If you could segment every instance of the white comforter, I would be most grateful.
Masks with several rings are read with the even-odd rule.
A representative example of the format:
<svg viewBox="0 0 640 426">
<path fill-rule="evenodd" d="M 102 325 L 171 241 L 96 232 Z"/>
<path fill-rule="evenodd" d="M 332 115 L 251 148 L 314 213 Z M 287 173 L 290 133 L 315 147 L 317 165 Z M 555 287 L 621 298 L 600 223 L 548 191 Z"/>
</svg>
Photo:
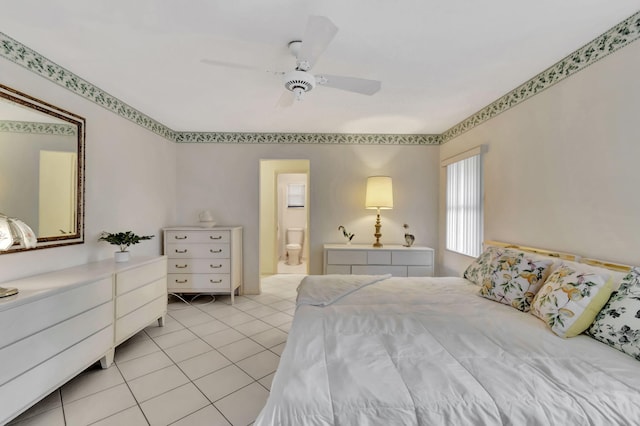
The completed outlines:
<svg viewBox="0 0 640 426">
<path fill-rule="evenodd" d="M 462 278 L 391 278 L 364 287 L 325 307 L 300 305 L 297 309 L 287 343 L 272 385 L 270 396 L 255 425 L 583 425 L 640 425 L 640 362 L 587 336 L 563 339 L 556 336 L 539 320 L 531 315 L 477 296 L 478 288 Z"/>
</svg>

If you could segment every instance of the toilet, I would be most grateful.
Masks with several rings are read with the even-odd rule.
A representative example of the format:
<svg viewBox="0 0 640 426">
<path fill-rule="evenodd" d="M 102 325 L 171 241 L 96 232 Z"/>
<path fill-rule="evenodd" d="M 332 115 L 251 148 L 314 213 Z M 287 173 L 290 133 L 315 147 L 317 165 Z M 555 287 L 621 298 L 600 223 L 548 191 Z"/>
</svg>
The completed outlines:
<svg viewBox="0 0 640 426">
<path fill-rule="evenodd" d="M 304 228 L 288 228 L 286 232 L 286 253 L 286 264 L 291 265 L 299 265 L 301 262 L 302 246 L 304 239 Z"/>
</svg>

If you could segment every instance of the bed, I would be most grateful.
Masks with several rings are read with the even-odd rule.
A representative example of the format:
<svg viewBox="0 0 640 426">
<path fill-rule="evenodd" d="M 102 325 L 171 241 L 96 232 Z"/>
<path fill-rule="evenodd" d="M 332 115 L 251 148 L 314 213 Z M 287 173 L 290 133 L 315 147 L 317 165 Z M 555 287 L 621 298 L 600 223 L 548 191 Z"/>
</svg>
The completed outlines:
<svg viewBox="0 0 640 426">
<path fill-rule="evenodd" d="M 583 425 L 640 424 L 640 362 L 631 356 L 583 334 L 570 338 L 557 337 L 539 317 L 478 295 L 479 286 L 464 278 L 397 278 L 382 276 L 371 277 L 370 282 L 339 276 L 310 277 L 312 286 L 301 285 L 296 312 L 287 343 L 271 388 L 271 395 L 254 425 Z M 332 286 L 331 280 L 344 281 Z"/>
</svg>

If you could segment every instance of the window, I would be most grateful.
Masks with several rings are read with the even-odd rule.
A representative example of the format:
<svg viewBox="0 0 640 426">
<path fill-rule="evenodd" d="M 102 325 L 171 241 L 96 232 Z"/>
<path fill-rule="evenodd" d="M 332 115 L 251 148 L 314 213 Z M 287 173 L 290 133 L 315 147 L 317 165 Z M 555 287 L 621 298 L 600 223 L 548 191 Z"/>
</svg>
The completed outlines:
<svg viewBox="0 0 640 426">
<path fill-rule="evenodd" d="M 305 184 L 288 184 L 287 189 L 287 207 L 292 208 L 303 208 L 305 205 Z"/>
<path fill-rule="evenodd" d="M 481 147 L 472 150 L 444 161 L 443 165 L 447 168 L 446 207 L 446 249 L 470 256 L 475 257 L 479 256 L 482 250 L 483 228 L 483 202 L 482 198 L 483 190 Z"/>
</svg>

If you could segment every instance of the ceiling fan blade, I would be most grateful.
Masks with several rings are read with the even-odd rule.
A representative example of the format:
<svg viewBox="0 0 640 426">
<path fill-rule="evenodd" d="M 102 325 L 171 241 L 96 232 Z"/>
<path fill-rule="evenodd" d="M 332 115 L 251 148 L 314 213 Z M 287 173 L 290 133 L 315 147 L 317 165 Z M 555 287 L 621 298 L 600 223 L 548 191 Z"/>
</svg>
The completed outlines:
<svg viewBox="0 0 640 426">
<path fill-rule="evenodd" d="M 229 68 L 240 69 L 248 70 L 253 71 L 265 72 L 276 75 L 283 75 L 286 73 L 282 71 L 275 71 L 242 64 L 230 62 L 214 60 L 206 59 L 202 59 L 201 62 L 210 65 Z"/>
<path fill-rule="evenodd" d="M 291 92 L 287 90 L 285 90 L 282 94 L 277 103 L 276 104 L 276 108 L 285 108 L 289 107 L 293 105 L 295 99 L 295 95 Z"/>
<path fill-rule="evenodd" d="M 237 63 L 223 61 L 207 59 L 202 59 L 201 62 L 210 65 L 230 68 L 239 69 L 251 70 L 258 71 L 264 71 L 256 67 L 251 66 Z"/>
<path fill-rule="evenodd" d="M 381 81 L 351 77 L 341 76 L 322 74 L 315 77 L 318 84 L 343 90 L 368 95 L 372 95 L 378 92 L 381 87 Z"/>
<path fill-rule="evenodd" d="M 304 35 L 302 39 L 302 44 L 297 55 L 297 60 L 299 65 L 302 70 L 307 71 L 313 67 L 318 58 L 325 50 L 336 34 L 339 29 L 329 19 L 323 16 L 310 16 L 307 25 Z"/>
</svg>

